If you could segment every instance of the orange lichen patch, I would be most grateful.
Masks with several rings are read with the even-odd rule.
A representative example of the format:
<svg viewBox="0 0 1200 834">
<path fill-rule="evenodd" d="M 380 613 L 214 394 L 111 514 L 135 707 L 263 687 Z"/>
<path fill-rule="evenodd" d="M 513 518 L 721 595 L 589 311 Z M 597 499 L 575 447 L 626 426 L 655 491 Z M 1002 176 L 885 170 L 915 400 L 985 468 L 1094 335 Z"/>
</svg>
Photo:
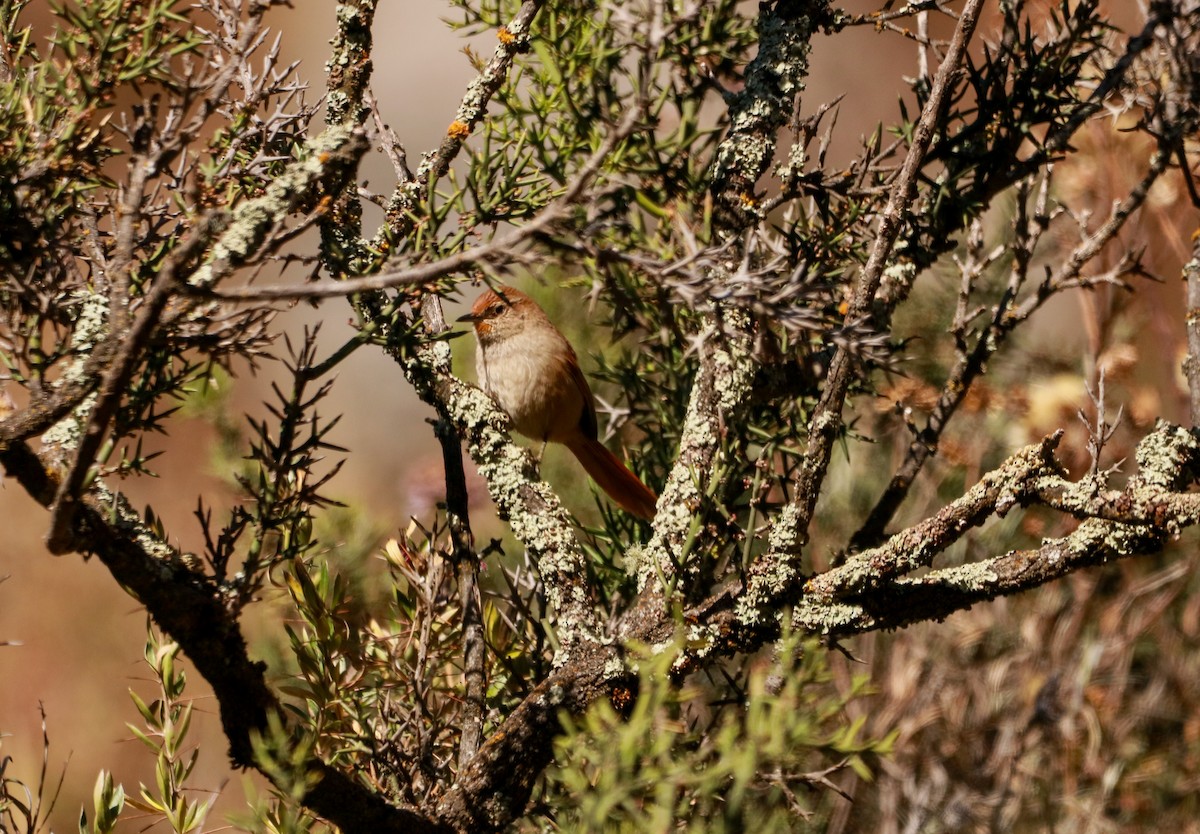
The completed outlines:
<svg viewBox="0 0 1200 834">
<path fill-rule="evenodd" d="M 453 138 L 462 139 L 469 135 L 470 131 L 470 126 L 460 120 L 456 120 L 449 125 L 446 133 Z"/>
<path fill-rule="evenodd" d="M 500 27 L 497 31 L 497 37 L 500 42 L 505 45 L 512 45 L 517 39 L 513 33 L 505 27 Z"/>
<path fill-rule="evenodd" d="M 620 685 L 614 688 L 611 697 L 611 703 L 618 713 L 625 714 L 632 705 L 635 698 L 635 693 L 628 687 Z"/>
</svg>

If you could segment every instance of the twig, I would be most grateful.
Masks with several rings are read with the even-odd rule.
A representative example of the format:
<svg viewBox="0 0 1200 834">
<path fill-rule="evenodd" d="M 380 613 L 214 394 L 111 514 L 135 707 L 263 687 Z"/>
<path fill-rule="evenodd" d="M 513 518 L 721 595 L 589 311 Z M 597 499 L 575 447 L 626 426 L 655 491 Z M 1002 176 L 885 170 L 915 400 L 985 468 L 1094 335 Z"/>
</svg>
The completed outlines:
<svg viewBox="0 0 1200 834">
<path fill-rule="evenodd" d="M 1088 419 L 1087 415 L 1080 409 L 1077 414 L 1088 434 L 1087 447 L 1091 460 L 1089 476 L 1095 480 L 1101 473 L 1100 464 L 1104 448 L 1114 435 L 1119 427 L 1124 408 L 1119 408 L 1115 420 L 1109 424 L 1106 415 L 1106 371 L 1104 367 L 1099 367 L 1097 385 L 1094 390 L 1089 383 L 1085 387 L 1095 412 L 1095 422 Z"/>
<path fill-rule="evenodd" d="M 88 415 L 87 422 L 70 467 L 60 484 L 51 509 L 51 521 L 46 543 L 48 550 L 56 556 L 67 552 L 75 547 L 74 523 L 80 491 L 108 429 L 125 395 L 130 380 L 167 304 L 179 289 L 182 269 L 202 252 L 222 224 L 223 216 L 211 211 L 171 253 L 128 332 L 114 332 L 107 337 L 117 345 L 111 365 L 100 386 L 96 403 Z"/>
<path fill-rule="evenodd" d="M 424 284 L 480 263 L 509 263 L 521 245 L 538 235 L 548 231 L 567 214 L 569 209 L 583 199 L 592 197 L 585 193 L 615 147 L 636 129 L 644 113 L 644 109 L 635 107 L 629 109 L 619 125 L 608 134 L 600 146 L 577 172 L 562 193 L 536 217 L 524 225 L 475 248 L 464 250 L 434 262 L 355 278 L 319 281 L 303 285 L 275 285 L 266 287 L 211 290 L 195 290 L 199 294 L 229 300 L 266 300 L 309 299 L 347 296 L 411 285 Z"/>
<path fill-rule="evenodd" d="M 403 184 L 410 182 L 414 179 L 412 172 L 408 168 L 406 151 L 396 134 L 386 123 L 379 109 L 377 100 L 369 90 L 364 93 L 364 103 L 369 109 L 376 126 L 382 148 L 392 165 L 398 183 Z"/>
<path fill-rule="evenodd" d="M 136 264 L 135 250 L 137 229 L 146 219 L 143 203 L 151 179 L 172 162 L 205 128 L 211 115 L 217 111 L 228 90 L 261 42 L 263 17 L 270 6 L 265 3 L 249 3 L 246 23 L 231 51 L 242 60 L 229 60 L 210 77 L 193 80 L 171 107 L 181 115 L 190 105 L 195 91 L 204 90 L 197 109 L 186 123 L 168 117 L 159 129 L 151 132 L 153 146 L 139 147 L 138 129 L 131 138 L 134 152 L 129 163 L 130 174 L 119 205 L 115 224 L 114 249 L 108 268 L 111 279 L 110 298 L 111 327 L 116 332 L 122 332 L 129 324 L 131 280 Z M 145 120 L 148 127 L 158 119 L 157 101 L 150 100 L 135 125 Z"/>
<path fill-rule="evenodd" d="M 464 768 L 480 747 L 483 738 L 486 648 L 482 617 L 480 590 L 478 586 L 479 556 L 475 551 L 469 516 L 468 494 L 461 445 L 462 439 L 444 406 L 439 405 L 435 433 L 441 447 L 446 487 L 446 510 L 451 542 L 451 560 L 457 571 L 462 616 L 464 692 L 460 726 L 459 768 Z M 448 329 L 438 296 L 428 295 L 422 301 L 422 316 L 427 333 L 434 337 L 445 333 Z"/>
<path fill-rule="evenodd" d="M 1200 228 L 1193 235 L 1192 258 L 1184 265 L 1183 276 L 1186 286 L 1186 306 L 1187 355 L 1182 366 L 1188 380 L 1189 394 L 1190 418 L 1192 427 L 1200 427 Z"/>
<path fill-rule="evenodd" d="M 751 568 L 749 604 L 769 607 L 771 599 L 782 592 L 795 572 L 800 551 L 807 540 L 807 532 L 826 472 L 833 446 L 840 432 L 842 408 L 853 377 L 854 355 L 847 346 L 839 346 L 831 363 L 827 381 L 809 423 L 809 440 L 796 480 L 796 491 L 792 501 L 773 525 L 768 552 Z M 950 94 L 983 5 L 982 0 L 969 0 L 960 16 L 953 38 L 933 83 L 929 97 L 914 131 L 911 145 L 878 223 L 875 240 L 867 263 L 860 275 L 845 317 L 847 324 L 866 318 L 912 198 L 923 161 L 950 98 Z"/>
<path fill-rule="evenodd" d="M 516 55 L 527 49 L 530 27 L 539 10 L 545 5 L 546 0 L 525 0 L 509 24 L 497 33 L 500 41 L 490 62 L 469 85 L 456 114 L 453 129 L 448 130 L 436 152 L 425 159 L 417 171 L 416 182 L 423 187 L 428 187 L 440 180 L 461 148 L 466 138 L 483 117 L 490 99 L 504 82 Z"/>
<path fill-rule="evenodd" d="M 909 446 L 904 459 L 861 527 L 851 539 L 851 548 L 871 547 L 881 540 L 884 530 L 908 493 L 926 462 L 937 450 L 941 435 L 990 359 L 1007 343 L 1008 336 L 1051 298 L 1064 290 L 1109 282 L 1108 275 L 1081 277 L 1083 269 L 1119 232 L 1130 217 L 1145 201 L 1152 186 L 1168 167 L 1170 155 L 1159 151 L 1152 158 L 1150 167 L 1142 179 L 1116 207 L 1102 226 L 1076 245 L 1057 270 L 1047 275 L 1024 301 L 1016 305 L 1016 293 L 1025 279 L 1023 273 L 1014 270 L 1013 278 L 1018 279 L 994 308 L 988 327 L 969 352 L 960 354 L 945 383 L 924 429 Z M 1048 181 L 1044 181 L 1038 198 L 1041 209 L 1035 211 L 1033 223 L 1044 226 L 1044 202 Z M 1013 249 L 1020 257 L 1013 267 L 1029 267 L 1019 246 Z"/>
</svg>

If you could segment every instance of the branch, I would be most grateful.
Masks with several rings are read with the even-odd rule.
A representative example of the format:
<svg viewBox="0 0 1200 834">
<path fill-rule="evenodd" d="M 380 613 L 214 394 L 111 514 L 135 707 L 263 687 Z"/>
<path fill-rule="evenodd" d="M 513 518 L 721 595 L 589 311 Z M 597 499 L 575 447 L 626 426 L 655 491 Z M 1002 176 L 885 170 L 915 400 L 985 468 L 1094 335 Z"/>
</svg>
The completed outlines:
<svg viewBox="0 0 1200 834">
<path fill-rule="evenodd" d="M 482 119 L 491 98 L 504 82 L 516 55 L 528 50 L 530 29 L 534 18 L 545 4 L 545 0 L 525 0 L 509 24 L 496 32 L 499 43 L 490 62 L 468 86 L 455 117 L 437 151 L 425 158 L 417 170 L 416 183 L 420 188 L 428 188 L 443 177 L 466 139 Z M 389 206 L 389 219 L 394 208 Z"/>
<path fill-rule="evenodd" d="M 70 533 L 79 493 L 134 372 L 167 304 L 183 287 L 204 290 L 249 260 L 281 221 L 312 194 L 315 184 L 344 176 L 367 148 L 363 133 L 331 129 L 308 143 L 306 159 L 294 163 L 268 186 L 264 195 L 240 205 L 229 221 L 223 212 L 208 212 L 169 256 L 146 299 L 130 331 L 114 330 L 108 320 L 112 311 L 103 310 L 101 327 L 110 331 L 104 340 L 112 344 L 104 351 L 111 364 L 103 378 L 96 403 L 87 411 L 86 424 L 78 438 L 73 436 L 65 446 L 73 447 L 74 457 L 54 502 L 47 548 L 58 555 L 70 549 Z M 218 233 L 209 261 L 186 276 L 182 274 Z"/>
<path fill-rule="evenodd" d="M 713 299 L 713 313 L 705 318 L 697 342 L 703 351 L 701 364 L 692 385 L 678 452 L 661 495 L 650 542 L 632 561 L 630 572 L 636 575 L 639 598 L 622 620 L 619 632 L 622 638 L 654 642 L 667 638 L 674 624 L 663 617 L 664 599 L 673 596 L 679 575 L 686 570 L 702 521 L 697 512 L 709 498 L 725 426 L 734 424 L 748 401 L 756 364 L 751 356 L 752 323 L 745 313 L 729 302 L 729 288 L 740 286 L 754 256 L 746 242 L 742 241 L 740 270 L 731 269 L 724 258 L 707 266 L 711 285 L 722 287 L 722 300 Z M 777 132 L 787 123 L 796 107 L 809 68 L 808 56 L 815 31 L 832 20 L 827 3 L 821 1 L 802 11 L 798 2 L 762 3 L 758 18 L 759 52 L 747 67 L 745 88 L 729 102 L 729 130 L 716 151 L 709 191 L 724 205 L 717 231 L 730 242 L 741 229 L 760 220 L 754 210 L 753 189 L 774 156 Z"/>
<path fill-rule="evenodd" d="M 537 217 L 522 226 L 477 247 L 459 252 L 434 262 L 355 278 L 319 281 L 303 285 L 278 285 L 266 287 L 207 291 L 205 295 L 228 300 L 263 300 L 310 299 L 352 295 L 426 283 L 464 270 L 468 267 L 481 263 L 496 265 L 512 262 L 521 246 L 527 241 L 552 229 L 556 223 L 569 215 L 569 209 L 583 201 L 595 198 L 588 191 L 612 151 L 637 128 L 645 112 L 640 106 L 629 109 L 619 125 L 611 131 L 600 146 L 576 173 L 556 200 L 545 207 Z"/>
<path fill-rule="evenodd" d="M 593 644 L 539 684 L 508 717 L 459 776 L 455 784 L 439 801 L 434 812 L 438 821 L 453 827 L 456 831 L 480 834 L 503 831 L 522 813 L 537 780 L 553 758 L 553 740 L 561 731 L 560 712 L 566 711 L 579 715 L 593 702 L 621 687 L 634 684 L 630 677 L 614 671 L 622 669 L 616 649 Z"/>
<path fill-rule="evenodd" d="M 429 283 L 440 278 L 465 271 L 469 267 L 482 263 L 502 265 L 513 261 L 519 248 L 534 236 L 547 230 L 564 216 L 565 205 L 561 197 L 528 223 L 475 248 L 464 250 L 434 262 L 354 278 L 325 280 L 299 285 L 287 284 L 206 291 L 204 295 L 225 300 L 268 301 L 343 297 Z"/>
<path fill-rule="evenodd" d="M 107 339 L 111 344 L 112 361 L 99 387 L 96 402 L 87 415 L 86 426 L 78 440 L 70 468 L 61 481 L 51 511 L 51 526 L 46 538 L 47 550 L 58 556 L 71 550 L 74 538 L 72 530 L 80 492 L 111 422 L 116 415 L 134 372 L 167 304 L 180 286 L 180 273 L 186 265 L 202 252 L 212 238 L 224 225 L 224 214 L 210 211 L 166 260 L 152 288 L 145 298 L 134 323 L 128 332 L 115 328 Z"/>
<path fill-rule="evenodd" d="M 1091 280 L 1082 276 L 1082 271 L 1120 231 L 1131 216 L 1145 201 L 1151 188 L 1169 165 L 1170 151 L 1161 147 L 1152 158 L 1149 169 L 1142 179 L 1121 202 L 1117 204 L 1103 225 L 1077 245 L 1054 273 L 1048 275 L 1022 303 L 1016 305 L 1016 294 L 1025 278 L 1023 272 L 1013 272 L 1018 282 L 1012 285 L 995 308 L 989 324 L 969 352 L 961 352 L 945 383 L 924 429 L 909 446 L 905 458 L 860 529 L 852 538 L 851 547 L 871 546 L 877 543 L 929 457 L 936 453 L 942 432 L 966 397 L 972 384 L 984 371 L 991 358 L 1005 345 L 1010 334 L 1054 296 L 1068 289 L 1091 285 Z M 1014 266 L 1026 269 L 1031 251 L 1022 256 L 1026 260 Z M 1107 275 L 1094 278 L 1096 283 L 1107 281 Z M 1022 252 L 1018 245 L 1013 252 Z"/>
<path fill-rule="evenodd" d="M 831 25 L 834 20 L 827 1 L 776 0 L 761 3 L 757 25 L 758 53 L 746 68 L 744 88 L 731 99 L 728 111 L 730 126 L 716 153 L 710 189 L 721 211 L 721 225 L 726 233 L 733 234 L 761 220 L 756 208 L 755 186 L 774 156 L 777 134 L 789 121 L 809 70 L 808 56 L 811 49 L 811 39 L 819 27 Z"/>
<path fill-rule="evenodd" d="M 681 433 L 679 449 L 661 494 L 650 540 L 628 570 L 636 575 L 638 589 L 643 592 L 635 608 L 625 619 L 620 633 L 625 639 L 639 633 L 639 639 L 648 638 L 647 627 L 662 611 L 662 597 L 672 595 L 678 574 L 685 570 L 691 556 L 688 545 L 695 541 L 696 529 L 703 523 L 697 511 L 708 502 L 725 425 L 736 425 L 739 415 L 749 399 L 755 367 L 751 351 L 752 345 L 751 327 L 748 317 L 736 310 L 726 310 L 719 326 L 710 324 L 717 332 L 706 334 L 702 341 L 702 360 L 693 382 Z"/>
<path fill-rule="evenodd" d="M 287 717 L 264 678 L 265 665 L 249 659 L 245 640 L 217 585 L 189 565 L 190 559 L 156 538 L 118 494 L 83 495 L 70 532 L 74 539 L 71 547 L 97 555 L 118 582 L 145 606 L 160 628 L 182 647 L 191 662 L 214 690 L 233 762 L 238 767 L 260 767 L 254 758 L 253 738 L 268 732 L 270 714 Z M 322 762 L 310 760 L 302 777 L 313 785 L 301 801 L 308 808 L 348 832 L 367 834 L 374 832 L 445 832 L 445 828 L 410 810 L 392 807 L 367 787 Z M 56 492 L 55 482 L 43 461 L 24 443 L 17 442 L 0 449 L 0 464 L 37 502 L 49 507 Z M 259 768 L 269 779 L 270 771 Z"/>
<path fill-rule="evenodd" d="M 1161 551 L 1166 540 L 1184 528 L 1200 524 L 1200 494 L 1187 492 L 1200 470 L 1200 435 L 1163 422 L 1137 445 L 1138 471 L 1122 492 L 1101 491 L 1093 479 L 1074 484 L 1066 481 L 1051 454 L 1058 441 L 1057 434 L 1016 454 L 959 499 L 928 520 L 893 536 L 886 544 L 853 557 L 848 563 L 812 578 L 803 587 L 797 581 L 777 590 L 778 611 L 793 600 L 792 627 L 835 637 L 941 619 L 978 603 L 1032 589 L 1078 570 L 1112 560 Z M 1001 516 L 1017 505 L 1041 504 L 1086 519 L 1066 537 L 1046 540 L 1035 550 L 1015 550 L 980 562 L 934 570 L 920 577 L 902 576 L 924 565 L 994 513 Z M 693 642 L 677 663 L 677 669 L 688 670 L 712 654 L 753 651 L 779 636 L 780 617 L 764 615 L 752 589 L 734 586 L 685 613 Z"/>
<path fill-rule="evenodd" d="M 427 344 L 415 360 L 411 356 L 404 366 L 405 374 L 421 398 L 443 411 L 468 444 L 468 452 L 486 481 L 501 518 L 506 518 L 515 536 L 524 544 L 543 581 L 548 610 L 560 643 L 559 664 L 584 646 L 605 642 L 602 625 L 593 606 L 588 580 L 589 562 L 574 535 L 571 519 L 551 487 L 539 478 L 536 464 L 529 450 L 514 444 L 509 433 L 509 419 L 486 393 L 452 375 L 448 342 L 438 341 Z"/>
<path fill-rule="evenodd" d="M 852 380 L 855 361 L 851 350 L 843 344 L 834 355 L 826 384 L 808 425 L 810 439 L 797 477 L 795 497 L 772 526 L 768 551 L 752 567 L 745 604 L 757 608 L 764 618 L 773 610 L 776 598 L 789 587 L 798 574 L 799 557 L 825 476 L 833 446 L 840 432 L 842 408 Z M 941 122 L 955 81 L 983 4 L 982 0 L 968 0 L 914 133 L 910 149 L 878 223 L 874 245 L 856 286 L 844 320 L 848 324 L 866 318 L 902 224 L 904 213 L 908 212 L 924 157 Z"/>
<path fill-rule="evenodd" d="M 972 205 L 986 207 L 997 194 L 1026 178 L 1032 176 L 1069 150 L 1071 141 L 1082 126 L 1108 106 L 1110 97 L 1129 83 L 1137 61 L 1156 41 L 1156 30 L 1175 19 L 1178 10 L 1170 3 L 1154 3 L 1143 29 L 1138 35 L 1129 39 L 1121 56 L 1094 81 L 1092 91 L 1085 101 L 1073 103 L 1061 123 L 1050 130 L 1042 141 L 1025 158 L 1016 158 L 1016 146 L 1003 151 L 1007 162 L 970 188 Z M 904 268 L 891 270 L 879 291 L 876 308 L 879 324 L 884 323 L 895 309 L 909 294 L 920 271 L 949 247 L 936 245 L 938 241 L 950 242 L 961 227 L 962 206 L 954 201 L 942 201 L 942 209 L 952 213 L 936 220 L 932 228 L 937 229 L 936 241 L 917 246 L 919 234 L 907 242 L 911 245 L 905 251 L 913 258 L 913 262 L 904 264 Z M 968 129 L 983 137 L 990 129 L 988 121 L 972 123 Z M 1013 25 L 1005 26 L 1005 43 L 1020 35 L 1014 18 Z M 943 147 L 934 151 L 936 158 L 956 143 L 942 143 Z M 1069 25 L 1063 36 L 1071 37 L 1072 31 Z"/>
<path fill-rule="evenodd" d="M 1034 492 L 1034 479 L 1059 469 L 1052 456 L 1062 436 L 1061 431 L 1037 444 L 1028 446 L 987 474 L 963 496 L 947 505 L 932 517 L 889 538 L 883 545 L 852 556 L 842 565 L 815 576 L 806 584 L 806 592 L 822 600 L 855 595 L 931 563 L 934 557 L 963 536 L 969 529 L 979 526 L 993 514 L 1004 516 L 1014 505 L 1026 503 Z"/>
<path fill-rule="evenodd" d="M 1183 274 L 1186 285 L 1186 314 L 1187 354 L 1182 365 L 1188 382 L 1189 392 L 1190 418 L 1192 427 L 1200 427 L 1200 228 L 1193 235 L 1192 258 L 1184 265 Z"/>
<path fill-rule="evenodd" d="M 1193 470 L 1200 458 L 1200 441 L 1186 430 L 1163 423 L 1138 444 L 1136 454 L 1139 470 L 1122 492 L 1101 491 L 1098 479 L 1092 476 L 1079 483 L 1069 483 L 1052 455 L 1062 435 L 1058 433 L 1017 453 L 987 475 L 961 498 L 942 509 L 935 516 L 891 537 L 884 545 L 851 557 L 844 565 L 814 577 L 806 584 L 806 593 L 820 599 L 852 597 L 885 585 L 893 578 L 930 564 L 935 556 L 993 514 L 1004 516 L 1013 506 L 1044 505 L 1087 520 L 1072 536 L 1082 536 L 1086 544 L 1096 530 L 1106 530 L 1119 537 L 1149 537 L 1160 541 L 1200 522 L 1200 494 L 1177 493 L 1193 479 Z"/>
<path fill-rule="evenodd" d="M 205 128 L 211 115 L 219 109 L 228 90 L 261 42 L 262 21 L 270 3 L 249 3 L 246 24 L 232 49 L 233 58 L 208 78 L 192 78 L 177 102 L 171 101 L 167 107 L 181 118 L 166 118 L 161 125 L 157 125 L 158 103 L 152 99 L 144 112 L 138 112 L 137 126 L 130 132 L 132 155 L 129 164 L 129 179 L 122 193 L 115 220 L 113 255 L 106 269 L 110 279 L 110 314 L 114 332 L 123 332 L 129 323 L 131 297 L 129 293 L 133 271 L 137 267 L 136 249 L 139 227 L 147 220 L 144 203 L 150 181 L 188 147 Z M 197 110 L 185 124 L 181 116 L 190 105 L 196 90 L 204 90 Z M 146 127 L 146 139 L 141 139 L 141 127 Z"/>
<path fill-rule="evenodd" d="M 241 204 L 234 213 L 230 225 L 213 247 L 209 261 L 187 279 L 187 290 L 203 297 L 219 296 L 213 289 L 216 283 L 249 260 L 279 223 L 303 204 L 312 200 L 318 187 L 335 194 L 345 182 L 351 181 L 360 159 L 369 147 L 365 132 L 357 127 L 334 125 L 306 143 L 304 157 L 290 164 L 281 175 L 271 180 L 263 195 Z"/>
</svg>

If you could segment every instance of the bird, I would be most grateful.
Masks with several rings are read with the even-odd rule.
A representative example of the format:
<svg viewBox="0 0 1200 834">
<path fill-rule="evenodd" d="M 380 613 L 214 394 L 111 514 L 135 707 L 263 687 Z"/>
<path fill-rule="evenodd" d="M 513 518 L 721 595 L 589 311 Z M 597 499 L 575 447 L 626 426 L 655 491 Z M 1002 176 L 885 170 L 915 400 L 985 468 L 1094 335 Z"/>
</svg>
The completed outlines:
<svg viewBox="0 0 1200 834">
<path fill-rule="evenodd" d="M 622 509 L 646 521 L 654 518 L 657 496 L 599 441 L 595 401 L 572 346 L 534 300 L 514 287 L 500 286 L 483 292 L 475 301 L 470 312 L 457 320 L 472 323 L 477 342 L 476 365 L 480 386 L 495 399 L 517 432 L 535 441 L 560 443 L 569 449 L 600 488 Z"/>
</svg>

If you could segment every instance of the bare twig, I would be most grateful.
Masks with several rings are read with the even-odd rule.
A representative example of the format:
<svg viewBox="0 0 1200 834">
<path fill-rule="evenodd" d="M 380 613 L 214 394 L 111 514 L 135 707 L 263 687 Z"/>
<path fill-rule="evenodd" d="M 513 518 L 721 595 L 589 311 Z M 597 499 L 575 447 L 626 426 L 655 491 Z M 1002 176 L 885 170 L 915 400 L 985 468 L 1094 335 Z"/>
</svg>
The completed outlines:
<svg viewBox="0 0 1200 834">
<path fill-rule="evenodd" d="M 1090 384 L 1085 386 L 1095 413 L 1094 421 L 1089 419 L 1081 409 L 1078 413 L 1078 417 L 1085 427 L 1088 434 L 1087 449 L 1091 458 L 1090 477 L 1097 478 L 1101 472 L 1100 464 L 1104 448 L 1112 438 L 1119 427 L 1124 408 L 1119 408 L 1113 423 L 1108 421 L 1106 413 L 1106 369 L 1101 367 L 1098 373 L 1097 385 L 1094 390 Z"/>
<path fill-rule="evenodd" d="M 1195 427 L 1200 427 L 1200 228 L 1193 235 L 1193 245 L 1191 259 L 1184 265 L 1183 274 L 1186 285 L 1186 305 L 1187 354 L 1183 367 L 1188 381 L 1190 414 L 1191 424 Z"/>
</svg>

